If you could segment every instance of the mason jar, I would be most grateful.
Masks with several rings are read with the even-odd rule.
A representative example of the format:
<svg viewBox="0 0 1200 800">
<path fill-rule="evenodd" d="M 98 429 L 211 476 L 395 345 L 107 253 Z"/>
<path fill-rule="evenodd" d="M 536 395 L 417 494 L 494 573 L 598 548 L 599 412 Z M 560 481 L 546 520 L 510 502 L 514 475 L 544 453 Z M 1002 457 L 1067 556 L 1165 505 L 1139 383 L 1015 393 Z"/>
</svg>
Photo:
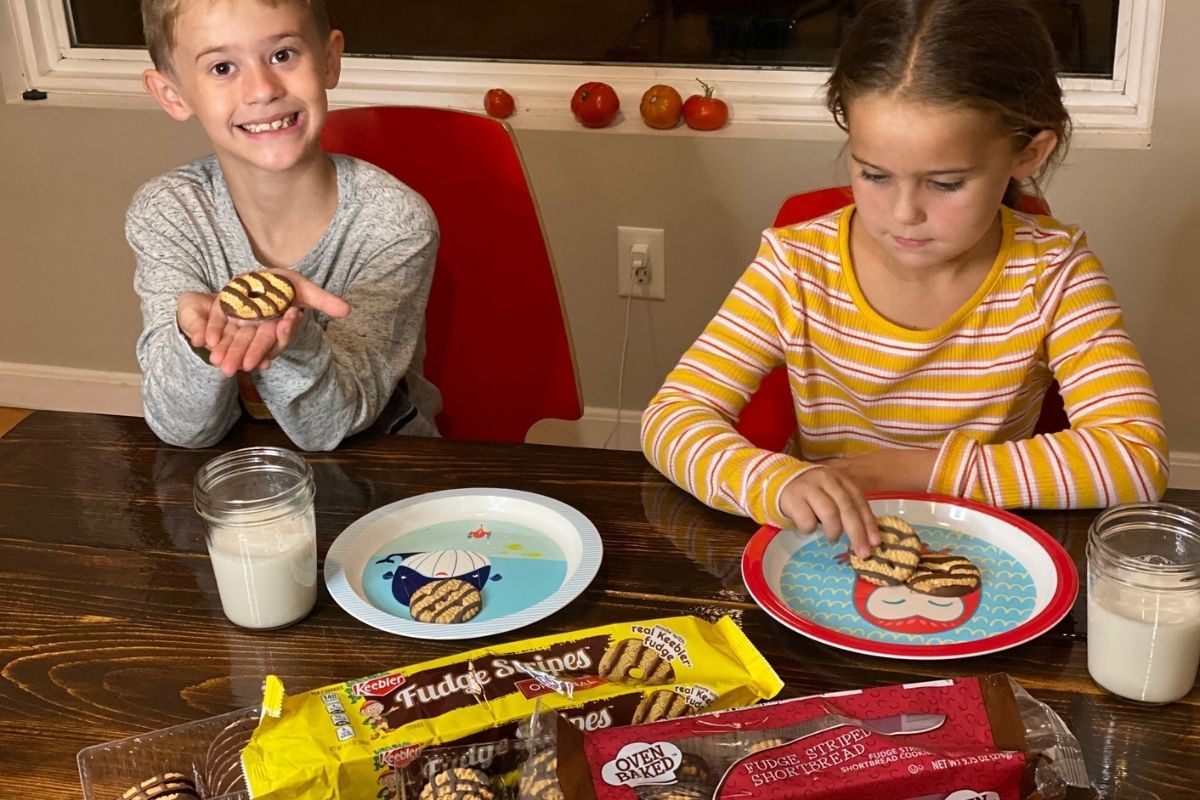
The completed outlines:
<svg viewBox="0 0 1200 800">
<path fill-rule="evenodd" d="M 1171 703 L 1187 695 L 1194 685 L 1200 658 L 1200 514 L 1179 506 L 1163 503 L 1136 503 L 1113 507 L 1099 514 L 1090 527 L 1087 546 L 1088 671 L 1097 684 L 1116 695 L 1149 704 Z"/>
<path fill-rule="evenodd" d="M 224 614 L 234 624 L 251 629 L 273 629 L 293 624 L 304 617 L 314 608 L 317 592 L 317 556 L 314 505 L 315 488 L 312 468 L 304 458 L 288 450 L 274 447 L 255 447 L 236 450 L 214 458 L 200 468 L 194 482 L 194 507 L 205 523 L 206 542 Z"/>
</svg>

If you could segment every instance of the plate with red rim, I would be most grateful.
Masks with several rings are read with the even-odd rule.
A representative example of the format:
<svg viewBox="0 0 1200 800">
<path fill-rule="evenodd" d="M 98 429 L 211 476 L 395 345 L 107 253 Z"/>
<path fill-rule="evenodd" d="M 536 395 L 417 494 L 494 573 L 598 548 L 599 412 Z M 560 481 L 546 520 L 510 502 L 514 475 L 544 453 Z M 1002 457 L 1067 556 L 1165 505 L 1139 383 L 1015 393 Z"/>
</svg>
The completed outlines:
<svg viewBox="0 0 1200 800">
<path fill-rule="evenodd" d="M 771 617 L 804 636 L 852 652 L 899 659 L 932 660 L 982 655 L 1016 647 L 1048 631 L 1071 610 L 1080 587 L 1077 569 L 1067 550 L 1041 528 L 1009 512 L 969 500 L 926 493 L 875 493 L 867 497 L 876 516 L 895 515 L 907 521 L 918 533 L 926 550 L 964 556 L 981 569 L 981 587 L 961 597 L 942 597 L 914 592 L 906 586 L 880 587 L 858 578 L 848 561 L 845 537 L 829 544 L 820 530 L 810 534 L 765 525 L 753 536 L 743 552 L 742 575 L 751 596 Z"/>
</svg>

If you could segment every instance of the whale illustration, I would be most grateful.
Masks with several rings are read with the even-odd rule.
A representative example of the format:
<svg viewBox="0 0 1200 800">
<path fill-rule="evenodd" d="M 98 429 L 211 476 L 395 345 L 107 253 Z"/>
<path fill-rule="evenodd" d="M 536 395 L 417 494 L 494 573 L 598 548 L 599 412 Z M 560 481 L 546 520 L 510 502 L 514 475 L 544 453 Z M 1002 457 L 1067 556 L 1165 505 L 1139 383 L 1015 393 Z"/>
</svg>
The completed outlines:
<svg viewBox="0 0 1200 800">
<path fill-rule="evenodd" d="M 433 580 L 457 579 L 468 583 L 481 591 L 489 580 L 500 580 L 502 576 L 491 574 L 491 562 L 487 557 L 473 551 L 459 550 L 394 553 L 376 561 L 377 564 L 396 564 L 394 569 L 383 574 L 383 580 L 390 580 L 393 597 L 403 605 L 408 606 L 413 593 Z"/>
</svg>

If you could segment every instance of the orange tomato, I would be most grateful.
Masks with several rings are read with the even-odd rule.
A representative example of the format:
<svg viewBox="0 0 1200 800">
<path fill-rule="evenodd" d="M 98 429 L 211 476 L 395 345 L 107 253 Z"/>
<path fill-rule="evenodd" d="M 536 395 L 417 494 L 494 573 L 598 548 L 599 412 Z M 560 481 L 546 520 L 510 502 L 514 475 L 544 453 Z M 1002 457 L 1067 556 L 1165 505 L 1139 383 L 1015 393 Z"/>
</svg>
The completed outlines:
<svg viewBox="0 0 1200 800">
<path fill-rule="evenodd" d="M 683 99 L 675 89 L 667 85 L 659 84 L 650 87 L 642 96 L 639 110 L 642 118 L 647 126 L 657 129 L 669 129 L 674 127 L 678 122 L 681 116 L 683 107 Z"/>
</svg>

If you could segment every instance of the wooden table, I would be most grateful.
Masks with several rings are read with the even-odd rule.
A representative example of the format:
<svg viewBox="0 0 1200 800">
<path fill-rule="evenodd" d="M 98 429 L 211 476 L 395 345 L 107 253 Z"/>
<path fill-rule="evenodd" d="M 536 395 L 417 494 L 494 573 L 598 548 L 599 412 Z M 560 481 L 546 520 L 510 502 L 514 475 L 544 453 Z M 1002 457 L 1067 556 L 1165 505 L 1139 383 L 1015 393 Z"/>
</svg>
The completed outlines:
<svg viewBox="0 0 1200 800">
<path fill-rule="evenodd" d="M 263 675 L 278 673 L 292 690 L 311 688 L 478 646 L 599 624 L 689 613 L 712 619 L 727 614 L 739 622 L 787 683 L 783 697 L 941 677 L 1007 672 L 1061 715 L 1083 744 L 1092 780 L 1103 785 L 1123 780 L 1166 800 L 1200 793 L 1200 691 L 1167 707 L 1144 707 L 1117 700 L 1094 685 L 1086 671 L 1084 594 L 1066 618 L 1047 635 L 1002 653 L 962 660 L 931 662 L 889 660 L 845 652 L 799 636 L 771 619 L 751 601 L 740 579 L 740 555 L 755 523 L 708 509 L 671 485 L 634 452 L 377 437 L 356 437 L 332 453 L 309 454 L 317 481 L 317 520 L 321 553 L 344 528 L 370 509 L 423 492 L 463 487 L 502 487 L 546 494 L 573 506 L 594 521 L 605 541 L 605 559 L 591 588 L 567 607 L 529 628 L 478 642 L 430 642 L 405 639 L 367 627 L 344 612 L 322 587 L 316 610 L 304 622 L 282 631 L 258 633 L 236 628 L 222 614 L 198 519 L 192 509 L 192 480 L 199 466 L 219 451 L 257 444 L 288 445 L 271 423 L 243 423 L 217 448 L 189 451 L 161 444 L 140 419 L 37 411 L 0 441 L 0 798 L 78 798 L 77 752 L 84 747 L 258 704 Z M 1061 541 L 1082 567 L 1086 530 L 1095 512 L 1036 512 L 1025 515 Z M 1200 509 L 1200 492 L 1171 491 L 1167 500 Z"/>
</svg>

